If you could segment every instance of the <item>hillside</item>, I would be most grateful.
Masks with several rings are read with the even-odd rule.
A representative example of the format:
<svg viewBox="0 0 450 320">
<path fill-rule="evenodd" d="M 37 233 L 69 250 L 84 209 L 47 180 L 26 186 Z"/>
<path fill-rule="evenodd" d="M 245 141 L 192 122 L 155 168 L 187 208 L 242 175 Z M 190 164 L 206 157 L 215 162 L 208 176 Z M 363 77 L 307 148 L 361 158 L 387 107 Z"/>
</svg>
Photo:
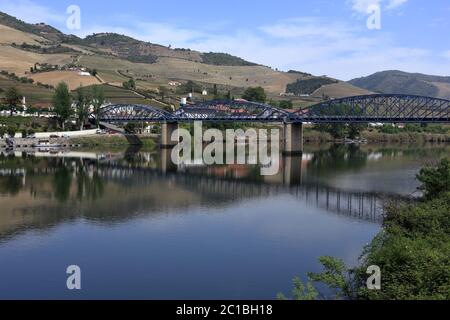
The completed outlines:
<svg viewBox="0 0 450 320">
<path fill-rule="evenodd" d="M 47 40 L 52 42 L 75 41 L 75 39 L 79 39 L 75 36 L 71 35 L 66 35 L 54 28 L 48 25 L 42 23 L 38 24 L 30 24 L 2 12 L 0 12 L 0 24 L 23 32 L 36 35 L 46 39 Z"/>
<path fill-rule="evenodd" d="M 355 86 L 379 93 L 395 93 L 419 95 L 434 97 L 438 97 L 450 99 L 450 77 L 437 76 L 415 73 L 410 73 L 394 70 L 392 71 L 387 71 L 379 72 L 369 76 L 351 80 L 349 83 Z"/>
<path fill-rule="evenodd" d="M 72 35 L 67 35 L 52 27 L 44 24 L 30 24 L 0 12 L 0 70 L 21 78 L 33 79 L 35 84 L 39 83 L 54 86 L 61 81 L 68 83 L 71 89 L 81 86 L 89 86 L 97 83 L 119 87 L 132 78 L 136 81 L 137 90 L 157 94 L 161 86 L 167 87 L 170 101 L 177 101 L 180 95 L 187 94 L 178 88 L 181 84 L 191 81 L 210 92 L 216 87 L 220 95 L 225 96 L 229 90 L 232 96 L 238 97 L 249 87 L 263 86 L 271 100 L 282 100 L 287 98 L 279 95 L 290 88 L 298 86 L 298 80 L 307 85 L 309 98 L 302 97 L 301 88 L 293 92 L 296 96 L 288 98 L 294 101 L 294 105 L 298 106 L 317 102 L 325 97 L 332 98 L 339 97 L 362 91 L 349 84 L 324 77 L 318 77 L 299 71 L 282 72 L 269 67 L 256 64 L 226 53 L 204 53 L 187 49 L 174 48 L 134 39 L 128 36 L 111 33 L 97 33 L 82 39 Z M 81 76 L 77 73 L 86 70 L 92 72 L 95 76 Z M 210 94 L 209 98 L 215 97 Z"/>
<path fill-rule="evenodd" d="M 71 38 L 64 42 L 75 44 L 80 44 L 93 47 L 121 58 L 126 59 L 132 62 L 151 64 L 157 62 L 157 58 L 174 58 L 211 65 L 232 66 L 255 66 L 256 64 L 234 56 L 224 53 L 202 53 L 188 49 L 173 48 L 147 42 L 140 41 L 127 36 L 113 33 L 99 33 L 88 36 L 84 39 Z"/>
</svg>

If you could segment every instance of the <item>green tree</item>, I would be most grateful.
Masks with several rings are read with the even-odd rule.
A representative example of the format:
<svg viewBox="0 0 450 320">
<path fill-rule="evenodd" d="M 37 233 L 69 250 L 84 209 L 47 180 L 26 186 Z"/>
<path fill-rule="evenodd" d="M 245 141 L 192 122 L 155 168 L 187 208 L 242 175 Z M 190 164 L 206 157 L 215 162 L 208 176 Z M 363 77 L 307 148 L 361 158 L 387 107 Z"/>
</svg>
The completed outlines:
<svg viewBox="0 0 450 320">
<path fill-rule="evenodd" d="M 362 124 L 354 123 L 352 123 L 348 125 L 347 130 L 348 137 L 351 139 L 355 139 L 359 137 L 361 132 L 366 126 Z"/>
<path fill-rule="evenodd" d="M 354 294 L 354 289 L 351 283 L 349 273 L 344 262 L 342 260 L 338 259 L 328 256 L 324 256 L 319 258 L 319 262 L 323 265 L 324 271 L 320 273 L 309 273 L 308 276 L 312 281 L 322 283 L 326 285 L 331 289 L 332 289 L 334 294 L 333 298 L 339 298 L 337 299 L 352 297 Z"/>
<path fill-rule="evenodd" d="M 417 176 L 417 179 L 423 184 L 420 188 L 424 193 L 425 198 L 429 200 L 439 197 L 444 194 L 450 191 L 450 159 L 442 159 L 437 167 L 429 167 L 423 168 Z"/>
<path fill-rule="evenodd" d="M 99 127 L 100 115 L 101 108 L 105 101 L 105 97 L 103 88 L 100 86 L 98 86 L 97 85 L 92 87 L 92 102 L 94 110 L 93 109 L 96 119 L 96 123 L 97 127 Z"/>
<path fill-rule="evenodd" d="M 291 100 L 284 100 L 279 102 L 279 107 L 283 109 L 293 109 L 293 104 Z"/>
<path fill-rule="evenodd" d="M 126 133 L 133 134 L 134 134 L 136 129 L 135 128 L 135 124 L 133 123 L 127 123 L 124 128 Z"/>
<path fill-rule="evenodd" d="M 14 138 L 14 137 L 16 133 L 16 129 L 13 127 L 8 127 L 7 130 L 7 135 L 8 133 L 9 137 Z"/>
<path fill-rule="evenodd" d="M 165 101 L 165 98 L 168 94 L 168 89 L 164 86 L 159 86 L 158 90 L 159 94 L 161 97 L 162 101 Z"/>
<path fill-rule="evenodd" d="M 257 87 L 255 88 L 248 88 L 244 93 L 242 97 L 243 99 L 254 102 L 265 103 L 265 102 L 267 98 L 265 91 L 262 87 Z"/>
<path fill-rule="evenodd" d="M 11 87 L 9 88 L 8 88 L 5 94 L 5 100 L 8 107 L 10 111 L 10 116 L 12 116 L 15 111 L 20 103 L 22 96 L 19 91 L 16 87 Z"/>
<path fill-rule="evenodd" d="M 450 270 L 449 266 L 450 248 L 450 161 L 444 159 L 435 168 L 424 168 L 417 177 L 423 184 L 422 188 L 425 192 L 425 201 L 409 204 L 392 204 L 387 206 L 383 224 L 383 229 L 364 250 L 360 260 L 360 265 L 353 269 L 347 268 L 341 260 L 330 257 L 321 257 L 320 261 L 324 267 L 325 271 L 317 274 L 311 273 L 307 275 L 310 281 L 321 282 L 334 291 L 334 298 L 354 299 L 399 300 L 450 300 Z M 369 290 L 367 286 L 368 274 L 368 266 L 378 266 L 381 271 L 381 282 L 382 290 Z"/>
<path fill-rule="evenodd" d="M 78 123 L 80 127 L 80 131 L 82 131 L 84 127 L 85 122 L 88 117 L 89 113 L 89 109 L 92 99 L 89 95 L 85 94 L 85 93 L 82 87 L 81 86 L 77 89 L 76 94 L 76 112 L 78 120 Z"/>
<path fill-rule="evenodd" d="M 328 132 L 333 138 L 338 139 L 342 139 L 346 137 L 347 133 L 347 127 L 343 124 L 334 123 L 330 124 L 322 124 L 317 126 L 318 131 Z"/>
<path fill-rule="evenodd" d="M 294 287 L 292 291 L 293 300 L 304 300 L 302 301 L 311 300 L 316 300 L 318 296 L 318 292 L 310 281 L 307 282 L 306 287 L 303 283 L 299 277 L 295 277 L 293 280 Z M 277 296 L 278 301 L 279 300 L 287 300 L 287 298 L 283 293 L 279 293 Z"/>
<path fill-rule="evenodd" d="M 0 138 L 4 138 L 5 134 L 6 136 L 7 130 L 4 126 L 0 126 Z"/>
<path fill-rule="evenodd" d="M 57 114 L 60 125 L 64 131 L 65 129 L 65 123 L 72 113 L 71 105 L 72 101 L 71 96 L 67 84 L 61 81 L 57 86 L 53 98 L 53 104 L 54 110 Z"/>
<path fill-rule="evenodd" d="M 136 83 L 134 79 L 132 78 L 127 81 L 123 82 L 123 86 L 125 89 L 134 90 L 136 89 Z"/>
</svg>

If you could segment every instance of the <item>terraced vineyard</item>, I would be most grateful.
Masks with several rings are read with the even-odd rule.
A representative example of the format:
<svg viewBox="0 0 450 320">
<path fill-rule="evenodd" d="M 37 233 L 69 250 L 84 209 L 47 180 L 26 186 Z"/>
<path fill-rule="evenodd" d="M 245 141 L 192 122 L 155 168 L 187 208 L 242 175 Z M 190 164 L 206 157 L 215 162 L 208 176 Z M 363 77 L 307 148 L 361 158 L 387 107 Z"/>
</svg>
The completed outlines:
<svg viewBox="0 0 450 320">
<path fill-rule="evenodd" d="M 20 92 L 26 97 L 27 104 L 36 107 L 47 107 L 51 105 L 52 98 L 53 94 L 53 90 L 41 87 L 31 84 L 26 84 L 16 81 L 0 76 L 0 98 L 3 98 L 4 91 L 8 88 L 13 86 L 17 87 Z"/>
</svg>

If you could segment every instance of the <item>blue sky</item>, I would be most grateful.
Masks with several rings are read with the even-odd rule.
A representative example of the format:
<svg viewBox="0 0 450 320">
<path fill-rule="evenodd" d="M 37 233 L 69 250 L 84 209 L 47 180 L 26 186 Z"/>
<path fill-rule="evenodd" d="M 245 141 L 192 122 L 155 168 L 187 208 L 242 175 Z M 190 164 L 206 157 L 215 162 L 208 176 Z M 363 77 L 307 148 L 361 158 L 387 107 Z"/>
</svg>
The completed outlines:
<svg viewBox="0 0 450 320">
<path fill-rule="evenodd" d="M 96 32 L 117 32 L 150 42 L 205 51 L 227 52 L 249 60 L 283 70 L 294 69 L 320 75 L 324 74 L 345 80 L 383 70 L 393 69 L 450 76 L 450 0 L 307 0 L 248 1 L 226 0 L 202 1 L 198 0 L 182 1 L 176 0 L 128 1 L 84 0 L 59 1 L 49 0 L 0 0 L 0 10 L 8 13 L 28 22 L 46 22 L 67 33 L 72 33 L 82 36 Z M 68 16 L 66 12 L 69 5 L 78 5 L 81 11 L 81 30 L 68 30 L 66 23 Z M 381 30 L 371 30 L 367 28 L 368 13 L 367 8 L 374 4 L 379 5 L 381 12 Z"/>
</svg>

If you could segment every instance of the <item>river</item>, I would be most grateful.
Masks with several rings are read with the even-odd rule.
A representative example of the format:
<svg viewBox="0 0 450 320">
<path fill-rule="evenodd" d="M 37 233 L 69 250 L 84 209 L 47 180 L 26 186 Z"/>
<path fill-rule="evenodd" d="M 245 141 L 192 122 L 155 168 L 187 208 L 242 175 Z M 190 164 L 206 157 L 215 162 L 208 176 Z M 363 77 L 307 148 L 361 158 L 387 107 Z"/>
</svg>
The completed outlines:
<svg viewBox="0 0 450 320">
<path fill-rule="evenodd" d="M 321 270 L 317 257 L 328 255 L 341 258 L 350 266 L 356 265 L 363 248 L 381 229 L 383 205 L 387 201 L 405 200 L 418 195 L 415 176 L 422 166 L 450 154 L 450 147 L 445 145 L 401 146 L 308 146 L 302 157 L 283 157 L 279 175 L 262 177 L 258 167 L 249 165 L 205 166 L 197 163 L 175 167 L 168 162 L 168 152 L 135 150 L 92 150 L 57 153 L 40 152 L 0 154 L 0 299 L 274 299 L 279 292 L 290 294 L 293 276 L 305 277 L 307 272 Z M 66 267 L 77 264 L 81 270 L 81 290 L 68 290 L 66 286 Z"/>
</svg>

